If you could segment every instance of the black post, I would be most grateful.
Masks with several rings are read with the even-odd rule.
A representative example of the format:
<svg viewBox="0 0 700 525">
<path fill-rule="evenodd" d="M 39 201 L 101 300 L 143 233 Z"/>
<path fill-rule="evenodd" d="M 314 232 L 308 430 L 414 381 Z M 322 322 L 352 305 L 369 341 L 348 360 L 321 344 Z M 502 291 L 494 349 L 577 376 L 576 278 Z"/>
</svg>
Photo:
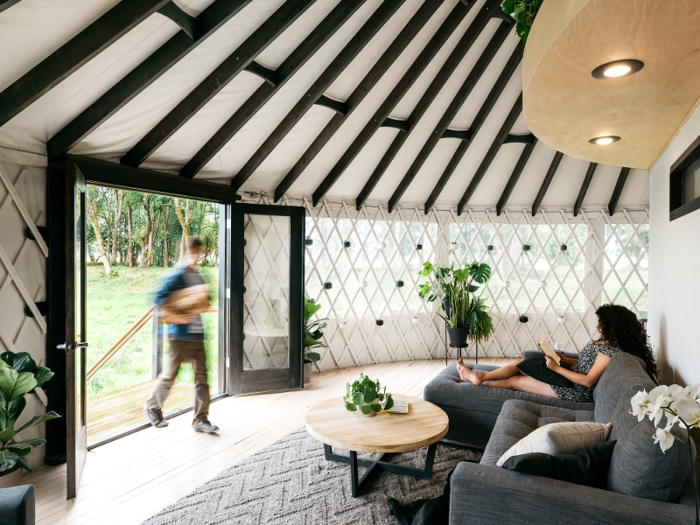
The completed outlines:
<svg viewBox="0 0 700 525">
<path fill-rule="evenodd" d="M 48 237 L 49 253 L 47 264 L 47 298 L 48 304 L 46 350 L 46 365 L 56 374 L 47 384 L 47 411 L 55 411 L 63 417 L 46 422 L 46 450 L 45 463 L 49 465 L 58 465 L 66 462 L 67 444 L 67 429 L 65 420 L 66 402 L 66 363 L 65 352 L 57 349 L 58 345 L 66 342 L 65 324 L 66 310 L 65 282 L 66 270 L 66 259 L 70 254 L 66 253 L 67 248 L 65 240 L 66 222 L 73 214 L 72 210 L 67 209 L 67 200 L 74 190 L 73 186 L 67 187 L 66 164 L 51 163 L 47 170 L 47 224 L 51 224 Z"/>
</svg>

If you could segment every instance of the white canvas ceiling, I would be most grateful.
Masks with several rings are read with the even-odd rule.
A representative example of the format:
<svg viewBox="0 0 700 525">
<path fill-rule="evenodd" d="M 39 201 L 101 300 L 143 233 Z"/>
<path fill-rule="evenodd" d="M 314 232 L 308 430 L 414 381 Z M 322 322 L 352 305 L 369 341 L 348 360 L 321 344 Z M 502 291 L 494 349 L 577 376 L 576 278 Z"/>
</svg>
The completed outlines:
<svg viewBox="0 0 700 525">
<path fill-rule="evenodd" d="M 285 2 L 282 0 L 254 0 L 198 47 L 86 137 L 70 152 L 116 162 Z M 0 128 L 0 147 L 45 154 L 45 143 L 97 99 L 181 29 L 170 20 L 156 12 Z M 117 4 L 117 0 L 23 0 L 0 14 L 0 48 L 2 52 L 0 92 Z M 367 0 L 352 16 L 260 110 L 195 177 L 228 184 L 323 71 L 381 4 L 381 0 Z M 385 99 L 460 0 L 446 0 L 288 191 L 288 197 L 310 197 Z M 176 173 L 264 81 L 245 70 L 238 75 L 140 166 L 145 168 Z M 385 205 L 502 21 L 492 19 L 453 73 L 369 197 L 367 203 Z M 271 193 L 335 113 L 326 107 L 313 106 L 240 189 Z M 437 207 L 456 206 L 522 88 L 518 68 L 438 200 Z M 331 99 L 345 100 L 424 2 L 420 0 L 407 0 L 325 92 Z M 325 199 L 354 203 L 365 183 L 398 132 L 395 128 L 381 127 L 327 194 Z M 256 58 L 256 62 L 275 70 L 340 0 L 318 0 Z M 525 144 L 503 144 L 469 203 L 471 207 L 495 207 Z M 478 0 L 458 27 L 393 111 L 391 118 L 406 119 L 486 0 Z M 519 40 L 513 30 L 450 125 L 450 129 L 468 129 Z M 422 206 L 458 146 L 458 139 L 441 139 L 400 201 L 400 206 Z M 542 204 L 543 208 L 573 207 L 589 163 L 565 155 Z M 543 143 L 537 144 L 508 202 L 508 209 L 531 207 L 555 152 Z M 598 166 L 582 207 L 597 208 L 609 204 L 621 167 Z M 648 204 L 648 171 L 631 170 L 618 207 L 645 208 Z M 175 0 L 191 16 L 199 15 L 213 0 Z M 530 133 L 521 117 L 510 133 Z"/>
</svg>

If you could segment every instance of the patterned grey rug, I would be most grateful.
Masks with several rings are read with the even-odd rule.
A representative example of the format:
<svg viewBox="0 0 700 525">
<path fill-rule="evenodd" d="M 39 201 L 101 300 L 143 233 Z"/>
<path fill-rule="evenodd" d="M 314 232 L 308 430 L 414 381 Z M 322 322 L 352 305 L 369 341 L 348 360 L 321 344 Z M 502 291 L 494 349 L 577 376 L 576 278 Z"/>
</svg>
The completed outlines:
<svg viewBox="0 0 700 525">
<path fill-rule="evenodd" d="M 245 525 L 308 525 L 357 524 L 397 525 L 397 521 L 388 512 L 388 498 L 393 496 L 401 505 L 423 498 L 433 498 L 442 494 L 447 476 L 459 461 L 479 461 L 482 453 L 475 450 L 438 443 L 431 480 L 422 480 L 382 471 L 373 473 L 370 479 L 362 487 L 362 495 L 356 498 L 351 497 L 349 465 L 325 460 L 322 444 L 301 428 L 226 471 L 146 521 L 147 525 L 181 524 L 188 525 L 238 524 Z M 390 462 L 423 468 L 427 449 L 392 455 Z M 371 457 L 371 454 L 358 454 L 359 457 Z"/>
</svg>

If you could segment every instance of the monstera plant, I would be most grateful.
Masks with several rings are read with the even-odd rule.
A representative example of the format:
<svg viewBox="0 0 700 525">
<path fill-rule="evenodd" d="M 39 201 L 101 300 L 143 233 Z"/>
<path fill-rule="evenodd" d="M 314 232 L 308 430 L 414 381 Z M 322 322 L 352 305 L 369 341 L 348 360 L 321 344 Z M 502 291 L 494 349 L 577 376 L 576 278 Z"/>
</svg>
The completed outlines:
<svg viewBox="0 0 700 525">
<path fill-rule="evenodd" d="M 20 467 L 30 471 L 32 470 L 25 458 L 33 448 L 38 448 L 46 444 L 45 438 L 18 439 L 22 433 L 42 422 L 61 417 L 53 411 L 35 417 L 19 428 L 15 430 L 15 424 L 26 406 L 25 394 L 32 392 L 35 388 L 41 388 L 54 374 L 48 368 L 38 366 L 28 353 L 17 353 L 7 352 L 0 355 L 0 476 L 15 470 Z"/>
</svg>

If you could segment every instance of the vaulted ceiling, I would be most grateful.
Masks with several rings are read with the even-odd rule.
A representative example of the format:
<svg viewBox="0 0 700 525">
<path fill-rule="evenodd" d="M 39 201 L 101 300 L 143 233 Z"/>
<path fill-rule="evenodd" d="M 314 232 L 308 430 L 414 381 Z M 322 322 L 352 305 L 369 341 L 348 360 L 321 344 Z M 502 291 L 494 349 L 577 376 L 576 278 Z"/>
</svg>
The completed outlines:
<svg viewBox="0 0 700 525">
<path fill-rule="evenodd" d="M 0 79 L 0 148 L 42 154 L 52 161 L 67 152 L 230 185 L 240 191 L 267 192 L 278 200 L 287 197 L 342 201 L 359 207 L 366 204 L 423 208 L 456 206 L 460 213 L 466 207 L 513 208 L 558 208 L 646 207 L 648 200 L 648 172 L 593 164 L 558 153 L 534 138 L 522 119 L 521 44 L 497 0 L 121 0 L 0 0 L 0 47 L 3 57 Z"/>
</svg>

